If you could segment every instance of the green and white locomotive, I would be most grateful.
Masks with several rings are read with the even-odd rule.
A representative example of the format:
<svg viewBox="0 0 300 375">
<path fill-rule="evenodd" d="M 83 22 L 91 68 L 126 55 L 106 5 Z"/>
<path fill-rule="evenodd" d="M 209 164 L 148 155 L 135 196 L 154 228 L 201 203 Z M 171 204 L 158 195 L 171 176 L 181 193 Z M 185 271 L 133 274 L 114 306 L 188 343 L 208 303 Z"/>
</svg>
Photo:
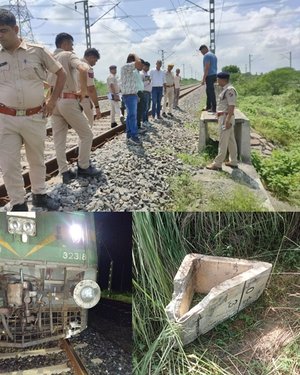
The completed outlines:
<svg viewBox="0 0 300 375">
<path fill-rule="evenodd" d="M 101 295 L 100 288 L 96 282 L 98 262 L 95 229 L 93 213 L 80 213 L 20 212 L 0 213 L 0 346 L 24 347 L 60 338 L 68 338 L 84 330 L 87 326 L 87 310 L 98 303 Z"/>
</svg>

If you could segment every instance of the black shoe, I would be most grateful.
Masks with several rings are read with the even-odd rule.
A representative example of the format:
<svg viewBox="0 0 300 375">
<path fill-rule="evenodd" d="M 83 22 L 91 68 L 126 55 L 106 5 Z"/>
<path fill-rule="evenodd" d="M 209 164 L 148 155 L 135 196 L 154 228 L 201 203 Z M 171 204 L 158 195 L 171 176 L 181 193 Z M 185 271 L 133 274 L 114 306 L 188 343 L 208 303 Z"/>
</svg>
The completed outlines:
<svg viewBox="0 0 300 375">
<path fill-rule="evenodd" d="M 87 177 L 96 177 L 98 176 L 103 172 L 99 169 L 94 168 L 96 167 L 89 166 L 88 168 L 84 169 L 78 167 L 78 176 Z"/>
<path fill-rule="evenodd" d="M 135 145 L 142 145 L 142 141 L 137 137 L 130 137 L 129 139 L 128 137 L 128 142 Z"/>
<path fill-rule="evenodd" d="M 112 123 L 111 124 L 111 128 L 113 128 L 119 125 L 115 122 L 114 122 Z"/>
<path fill-rule="evenodd" d="M 50 210 L 57 210 L 60 206 L 60 205 L 59 201 L 50 197 L 49 195 L 45 194 L 36 194 L 32 193 L 32 202 L 33 206 L 46 208 Z"/>
<path fill-rule="evenodd" d="M 167 116 L 165 112 L 163 112 L 162 115 L 163 117 L 167 118 Z"/>
<path fill-rule="evenodd" d="M 138 130 L 138 134 L 141 134 L 142 135 L 146 133 L 148 131 L 146 129 L 140 128 Z"/>
<path fill-rule="evenodd" d="M 71 180 L 73 180 L 77 177 L 77 173 L 76 170 L 72 169 L 68 170 L 67 172 L 63 172 L 62 175 L 62 179 L 64 184 L 69 184 Z"/>
<path fill-rule="evenodd" d="M 126 125 L 126 120 L 123 115 L 122 117 L 121 115 L 120 120 L 123 125 Z"/>
<path fill-rule="evenodd" d="M 25 202 L 21 204 L 17 204 L 13 205 L 12 209 L 9 211 L 13 211 L 18 212 L 16 211 L 23 212 L 28 211 L 28 207 L 26 202 Z"/>
<path fill-rule="evenodd" d="M 172 113 L 168 113 L 168 114 L 170 117 L 174 117 Z"/>
</svg>

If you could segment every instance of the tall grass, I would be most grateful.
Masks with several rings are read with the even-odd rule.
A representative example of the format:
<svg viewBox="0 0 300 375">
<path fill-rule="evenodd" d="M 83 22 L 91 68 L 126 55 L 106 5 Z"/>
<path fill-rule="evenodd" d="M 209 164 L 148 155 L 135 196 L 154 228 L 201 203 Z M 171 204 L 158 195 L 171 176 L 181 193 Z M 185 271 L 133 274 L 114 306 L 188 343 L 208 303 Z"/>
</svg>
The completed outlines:
<svg viewBox="0 0 300 375">
<path fill-rule="evenodd" d="M 255 213 L 183 213 L 169 212 L 167 213 L 134 213 L 133 234 L 134 238 L 133 245 L 133 363 L 135 375 L 185 375 L 189 374 L 212 375 L 223 375 L 232 374 L 229 364 L 231 355 L 221 348 L 222 355 L 218 354 L 219 347 L 214 343 L 217 349 L 215 353 L 208 351 L 205 340 L 198 340 L 186 347 L 182 347 L 177 326 L 168 322 L 164 309 L 171 299 L 173 291 L 173 279 L 185 255 L 191 252 L 197 252 L 211 255 L 236 257 L 248 259 L 256 259 L 273 262 L 277 259 L 279 270 L 297 270 L 300 263 L 300 253 L 298 245 L 300 238 L 300 214 L 294 213 L 271 213 L 267 212 Z M 174 350 L 174 342 L 179 348 Z M 236 360 L 235 366 L 239 364 Z"/>
</svg>

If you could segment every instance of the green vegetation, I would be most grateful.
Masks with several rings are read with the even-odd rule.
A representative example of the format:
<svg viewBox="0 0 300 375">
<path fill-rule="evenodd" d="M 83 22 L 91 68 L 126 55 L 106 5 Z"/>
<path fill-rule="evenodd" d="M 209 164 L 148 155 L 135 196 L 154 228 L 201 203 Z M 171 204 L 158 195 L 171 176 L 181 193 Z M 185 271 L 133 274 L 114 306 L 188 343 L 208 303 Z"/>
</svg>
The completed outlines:
<svg viewBox="0 0 300 375">
<path fill-rule="evenodd" d="M 105 82 L 99 81 L 96 79 L 95 80 L 95 87 L 97 91 L 97 93 L 100 97 L 101 96 L 107 95 L 107 84 Z"/>
<path fill-rule="evenodd" d="M 203 188 L 200 184 L 192 180 L 192 177 L 186 172 L 182 173 L 174 176 L 169 179 L 170 186 L 169 190 L 172 198 L 172 205 L 167 209 L 174 211 L 199 211 L 200 206 L 202 201 Z"/>
<path fill-rule="evenodd" d="M 180 85 L 194 84 L 201 83 L 198 80 L 191 78 L 183 78 L 180 83 Z"/>
<path fill-rule="evenodd" d="M 267 375 L 274 374 L 287 375 L 300 373 L 300 354 L 299 349 L 300 335 L 299 300 L 300 284 L 299 280 L 300 248 L 300 213 L 272 213 L 268 212 L 250 213 L 214 213 L 210 212 L 194 213 L 166 213 L 134 213 L 133 270 L 133 375 L 150 375 L 230 375 L 234 374 L 257 375 Z M 233 257 L 271 262 L 273 266 L 272 275 L 263 294 L 258 300 L 235 316 L 219 325 L 184 348 L 181 345 L 177 326 L 168 322 L 164 309 L 171 300 L 173 291 L 173 279 L 185 255 L 192 252 L 216 256 Z M 173 349 L 174 340 L 180 349 Z"/>
<path fill-rule="evenodd" d="M 101 296 L 104 297 L 119 300 L 126 302 L 132 302 L 132 294 L 131 292 L 119 293 L 111 292 L 109 296 L 109 290 L 102 290 L 101 292 Z"/>
<path fill-rule="evenodd" d="M 239 186 L 234 189 L 224 197 L 224 196 L 212 194 L 209 200 L 209 204 L 205 211 L 228 211 L 232 212 L 267 211 L 266 207 L 263 206 L 263 200 L 259 200 L 257 196 L 253 193 L 243 186 Z"/>
</svg>

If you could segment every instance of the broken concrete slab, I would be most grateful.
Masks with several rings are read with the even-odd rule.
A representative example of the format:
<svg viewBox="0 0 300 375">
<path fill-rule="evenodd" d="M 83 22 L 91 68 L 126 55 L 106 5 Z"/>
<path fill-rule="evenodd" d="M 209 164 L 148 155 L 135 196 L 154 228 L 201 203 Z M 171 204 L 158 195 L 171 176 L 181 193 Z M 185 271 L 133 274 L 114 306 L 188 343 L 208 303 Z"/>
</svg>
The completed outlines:
<svg viewBox="0 0 300 375">
<path fill-rule="evenodd" d="M 272 268 L 272 264 L 264 262 L 251 261 L 232 258 L 208 256 L 200 254 L 189 254 L 184 259 L 174 279 L 174 291 L 171 302 L 166 308 L 166 312 L 169 320 L 177 323 L 180 327 L 180 335 L 183 345 L 186 345 L 194 340 L 200 335 L 205 333 L 218 324 L 236 314 L 244 308 L 258 299 L 262 293 L 265 287 Z M 193 300 L 200 296 L 204 298 L 193 307 Z"/>
</svg>

